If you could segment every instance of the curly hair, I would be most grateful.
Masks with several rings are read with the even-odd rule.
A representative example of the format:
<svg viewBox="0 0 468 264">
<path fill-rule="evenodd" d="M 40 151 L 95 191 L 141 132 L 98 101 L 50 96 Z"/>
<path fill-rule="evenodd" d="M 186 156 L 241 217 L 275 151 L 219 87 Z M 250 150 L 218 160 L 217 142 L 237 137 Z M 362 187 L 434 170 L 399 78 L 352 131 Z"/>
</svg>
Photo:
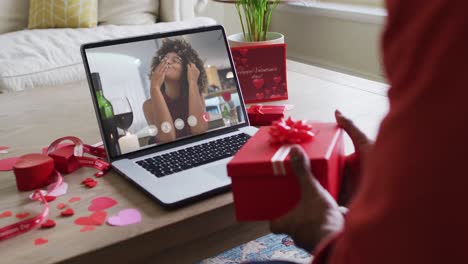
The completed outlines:
<svg viewBox="0 0 468 264">
<path fill-rule="evenodd" d="M 188 63 L 192 63 L 196 65 L 196 66 L 200 72 L 200 75 L 197 82 L 199 89 L 200 94 L 204 93 L 206 89 L 207 85 L 207 77 L 203 62 L 196 51 L 192 47 L 188 42 L 182 39 L 164 39 L 161 47 L 156 53 L 152 60 L 151 73 L 161 62 L 160 58 L 171 52 L 175 52 L 178 56 L 182 58 L 183 64 L 182 80 L 181 81 L 182 85 L 181 86 L 183 93 L 188 93 L 187 66 Z"/>
</svg>

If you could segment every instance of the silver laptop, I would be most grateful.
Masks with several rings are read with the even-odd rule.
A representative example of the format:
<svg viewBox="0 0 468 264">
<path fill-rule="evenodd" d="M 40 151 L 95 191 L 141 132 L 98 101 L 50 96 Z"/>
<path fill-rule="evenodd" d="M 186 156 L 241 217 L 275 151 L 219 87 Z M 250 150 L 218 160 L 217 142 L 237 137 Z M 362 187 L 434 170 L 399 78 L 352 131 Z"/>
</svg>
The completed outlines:
<svg viewBox="0 0 468 264">
<path fill-rule="evenodd" d="M 81 47 L 82 56 L 103 141 L 110 161 L 114 169 L 126 177 L 166 207 L 174 207 L 228 190 L 231 182 L 226 170 L 226 165 L 230 159 L 250 137 L 256 132 L 256 128 L 249 126 L 245 107 L 223 26 L 213 26 L 86 44 Z"/>
</svg>

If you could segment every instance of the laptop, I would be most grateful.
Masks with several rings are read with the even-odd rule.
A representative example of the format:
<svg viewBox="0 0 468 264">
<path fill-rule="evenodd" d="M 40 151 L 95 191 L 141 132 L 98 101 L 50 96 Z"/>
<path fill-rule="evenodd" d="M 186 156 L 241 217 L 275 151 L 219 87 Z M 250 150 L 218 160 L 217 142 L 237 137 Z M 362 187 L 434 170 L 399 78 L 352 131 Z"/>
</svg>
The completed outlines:
<svg viewBox="0 0 468 264">
<path fill-rule="evenodd" d="M 257 130 L 249 124 L 243 99 L 226 36 L 222 26 L 213 26 L 84 44 L 81 48 L 82 57 L 103 142 L 110 162 L 113 168 L 158 201 L 164 207 L 177 207 L 229 190 L 231 182 L 227 175 L 226 166 L 230 159 Z"/>
</svg>

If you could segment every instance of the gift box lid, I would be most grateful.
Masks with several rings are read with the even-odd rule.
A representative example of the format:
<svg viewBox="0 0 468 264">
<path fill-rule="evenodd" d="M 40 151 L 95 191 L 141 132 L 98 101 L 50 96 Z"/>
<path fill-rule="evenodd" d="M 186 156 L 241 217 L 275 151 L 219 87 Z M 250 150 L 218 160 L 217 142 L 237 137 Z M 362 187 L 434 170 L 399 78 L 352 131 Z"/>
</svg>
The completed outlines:
<svg viewBox="0 0 468 264">
<path fill-rule="evenodd" d="M 270 144 L 269 126 L 266 127 L 261 127 L 255 135 L 240 149 L 227 166 L 228 175 L 231 177 L 274 175 L 274 173 L 271 159 L 282 145 L 274 145 Z M 315 137 L 310 141 L 300 144 L 306 152 L 311 162 L 315 160 L 329 160 L 337 143 L 342 134 L 342 129 L 338 127 L 336 123 L 311 123 L 313 132 L 315 133 Z M 290 172 L 289 158 L 288 154 L 284 163 L 287 171 Z"/>
</svg>

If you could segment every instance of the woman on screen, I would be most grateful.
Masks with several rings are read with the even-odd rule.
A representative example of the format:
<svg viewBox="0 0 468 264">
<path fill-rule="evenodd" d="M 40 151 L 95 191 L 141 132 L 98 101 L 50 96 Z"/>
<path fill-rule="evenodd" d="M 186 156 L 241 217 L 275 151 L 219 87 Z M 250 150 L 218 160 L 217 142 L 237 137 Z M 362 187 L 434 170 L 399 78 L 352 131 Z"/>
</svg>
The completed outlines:
<svg viewBox="0 0 468 264">
<path fill-rule="evenodd" d="M 206 131 L 208 127 L 207 123 L 204 119 L 205 110 L 204 93 L 207 82 L 207 78 L 203 63 L 198 54 L 185 40 L 179 39 L 165 39 L 152 61 L 150 77 L 150 99 L 144 102 L 143 109 L 146 119 L 149 125 L 154 125 L 159 129 L 158 136 L 159 142 L 169 142 L 181 137 L 200 134 Z"/>
</svg>

